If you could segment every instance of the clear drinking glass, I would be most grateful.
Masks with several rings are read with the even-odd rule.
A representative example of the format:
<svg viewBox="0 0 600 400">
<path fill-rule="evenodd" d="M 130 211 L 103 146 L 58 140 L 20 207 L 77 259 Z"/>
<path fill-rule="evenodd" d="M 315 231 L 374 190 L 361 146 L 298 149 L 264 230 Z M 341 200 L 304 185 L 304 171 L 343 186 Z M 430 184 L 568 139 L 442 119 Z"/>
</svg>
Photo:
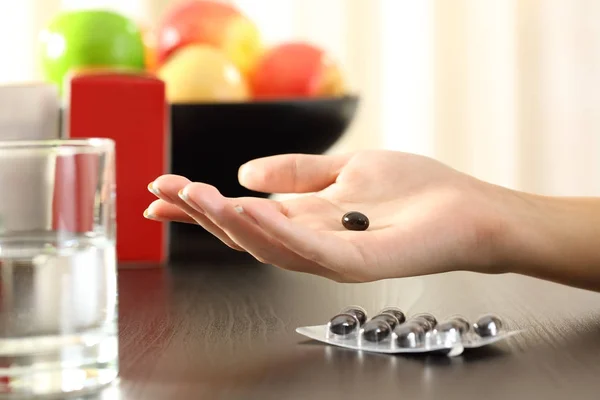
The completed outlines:
<svg viewBox="0 0 600 400">
<path fill-rule="evenodd" d="M 28 398 L 93 392 L 115 380 L 118 373 L 117 300 L 115 233 L 115 166 L 114 141 L 107 139 L 85 139 L 79 140 L 25 141 L 0 141 L 0 399 Z"/>
</svg>

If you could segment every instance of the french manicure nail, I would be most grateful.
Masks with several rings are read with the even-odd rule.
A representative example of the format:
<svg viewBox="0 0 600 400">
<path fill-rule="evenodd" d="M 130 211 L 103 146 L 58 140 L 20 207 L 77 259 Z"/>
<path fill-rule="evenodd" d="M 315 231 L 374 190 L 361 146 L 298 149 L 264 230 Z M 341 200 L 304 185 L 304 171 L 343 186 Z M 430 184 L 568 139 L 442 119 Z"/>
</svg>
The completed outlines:
<svg viewBox="0 0 600 400">
<path fill-rule="evenodd" d="M 148 209 L 146 209 L 143 214 L 145 218 L 150 219 L 155 219 L 155 216 L 148 211 Z"/>
<path fill-rule="evenodd" d="M 189 197 L 185 191 L 185 187 L 184 189 L 182 189 L 178 192 L 178 196 L 191 207 L 198 212 L 204 214 L 205 212 L 201 207 L 192 200 Z"/>
<path fill-rule="evenodd" d="M 245 212 L 244 208 L 240 205 L 236 205 L 235 207 L 234 205 L 234 210 L 244 218 L 258 225 L 258 223 L 254 217 Z"/>
<path fill-rule="evenodd" d="M 153 194 L 157 196 L 161 195 L 160 194 L 160 191 L 154 186 L 154 182 L 152 182 L 148 184 L 147 189 Z"/>
<path fill-rule="evenodd" d="M 252 169 L 247 163 L 240 166 L 240 167 L 238 171 L 238 180 L 240 183 L 247 182 L 249 177 L 252 173 Z"/>
</svg>

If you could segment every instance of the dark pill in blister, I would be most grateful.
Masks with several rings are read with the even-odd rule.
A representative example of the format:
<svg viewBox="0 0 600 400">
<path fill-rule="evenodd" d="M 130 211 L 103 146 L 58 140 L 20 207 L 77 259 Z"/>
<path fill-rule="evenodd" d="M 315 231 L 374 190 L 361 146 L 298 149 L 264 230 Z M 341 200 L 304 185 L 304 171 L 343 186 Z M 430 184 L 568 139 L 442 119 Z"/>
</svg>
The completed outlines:
<svg viewBox="0 0 600 400">
<path fill-rule="evenodd" d="M 502 328 L 502 322 L 499 317 L 491 314 L 481 316 L 473 326 L 475 332 L 481 337 L 490 337 L 495 336 L 499 334 Z"/>
<path fill-rule="evenodd" d="M 369 220 L 366 215 L 356 211 L 352 211 L 343 215 L 342 220 L 342 224 L 347 230 L 356 231 L 362 231 L 367 230 L 370 224 Z"/>
<path fill-rule="evenodd" d="M 339 313 L 342 314 L 349 314 L 355 316 L 356 318 L 359 322 L 360 326 L 364 325 L 367 319 L 367 314 L 365 310 L 361 307 L 357 306 L 350 306 L 345 308 Z"/>
<path fill-rule="evenodd" d="M 471 325 L 469 321 L 464 317 L 459 315 L 455 315 L 447 319 L 447 322 L 451 322 L 456 326 L 459 331 L 461 335 L 463 335 L 470 331 L 471 327 Z"/>
<path fill-rule="evenodd" d="M 405 323 L 412 323 L 420 325 L 426 332 L 432 331 L 434 328 L 429 321 L 423 318 L 419 317 L 417 318 L 411 318 Z"/>
<path fill-rule="evenodd" d="M 415 348 L 419 347 L 424 343 L 426 336 L 426 331 L 422 325 L 414 321 L 409 321 L 399 325 L 395 328 L 394 332 L 397 336 L 397 345 L 402 348 Z"/>
<path fill-rule="evenodd" d="M 412 316 L 411 315 L 410 321 L 412 321 L 420 323 L 426 331 L 430 331 L 434 329 L 437 324 L 437 319 L 432 314 L 428 313 L 419 313 L 421 314 L 416 314 Z"/>
<path fill-rule="evenodd" d="M 437 325 L 437 320 L 435 316 L 433 314 L 429 313 L 419 313 L 414 315 L 410 318 L 421 318 L 425 319 L 433 326 Z"/>
<path fill-rule="evenodd" d="M 373 319 L 364 324 L 362 335 L 365 340 L 371 342 L 381 342 L 385 340 L 391 336 L 392 330 L 390 326 L 385 320 L 381 319 Z"/>
<path fill-rule="evenodd" d="M 371 318 L 371 321 L 376 320 L 382 320 L 388 323 L 393 330 L 396 326 L 400 324 L 400 323 L 396 317 L 390 313 L 385 312 L 387 313 L 381 313 Z"/>
<path fill-rule="evenodd" d="M 450 321 L 445 321 L 438 324 L 435 328 L 435 332 L 446 335 L 452 335 L 452 337 L 459 337 L 463 335 L 463 331 L 461 330 L 462 326 L 455 321 L 449 320 Z"/>
<path fill-rule="evenodd" d="M 403 311 L 400 309 L 396 307 L 387 307 L 382 309 L 379 313 L 380 314 L 381 314 L 385 313 L 394 315 L 398 320 L 400 324 L 405 322 L 406 321 L 406 317 Z"/>
<path fill-rule="evenodd" d="M 335 316 L 330 320 L 329 325 L 329 331 L 337 335 L 345 336 L 357 331 L 359 326 L 359 322 L 357 318 L 353 315 L 345 313 L 347 314 L 339 314 Z"/>
</svg>

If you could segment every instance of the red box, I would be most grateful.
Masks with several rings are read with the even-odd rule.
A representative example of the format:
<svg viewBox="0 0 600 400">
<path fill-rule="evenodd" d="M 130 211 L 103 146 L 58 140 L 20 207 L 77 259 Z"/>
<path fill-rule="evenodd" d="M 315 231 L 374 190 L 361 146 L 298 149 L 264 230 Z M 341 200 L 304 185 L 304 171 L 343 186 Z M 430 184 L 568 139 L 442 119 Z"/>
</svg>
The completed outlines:
<svg viewBox="0 0 600 400">
<path fill-rule="evenodd" d="M 168 105 L 166 101 L 164 82 L 151 75 L 139 75 L 115 72 L 99 72 L 82 74 L 71 79 L 70 88 L 69 110 L 66 118 L 66 136 L 72 138 L 85 138 L 96 137 L 114 139 L 116 147 L 116 168 L 117 254 L 119 262 L 166 262 L 168 249 L 166 224 L 147 220 L 143 216 L 143 212 L 155 197 L 147 191 L 147 185 L 159 176 L 168 173 L 170 169 L 169 155 L 170 151 Z"/>
</svg>

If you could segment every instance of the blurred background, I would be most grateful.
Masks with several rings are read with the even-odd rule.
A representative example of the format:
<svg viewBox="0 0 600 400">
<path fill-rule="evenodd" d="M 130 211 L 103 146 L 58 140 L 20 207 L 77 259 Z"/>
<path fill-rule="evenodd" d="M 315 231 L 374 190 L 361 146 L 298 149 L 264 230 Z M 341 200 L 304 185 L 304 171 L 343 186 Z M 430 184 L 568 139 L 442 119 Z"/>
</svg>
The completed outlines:
<svg viewBox="0 0 600 400">
<path fill-rule="evenodd" d="M 321 46 L 339 63 L 351 92 L 360 94 L 361 103 L 351 127 L 329 152 L 339 152 L 370 148 L 384 148 L 418 153 L 434 157 L 460 170 L 501 185 L 544 194 L 575 195 L 600 195 L 600 14 L 600 2 L 596 0 L 231 0 L 258 25 L 265 42 L 275 43 L 287 40 L 308 40 Z M 155 26 L 168 8 L 179 2 L 174 0 L 23 0 L 16 2 L 1 0 L 0 5 L 0 84 L 41 80 L 41 72 L 35 51 L 39 33 L 56 13 L 66 9 L 105 8 L 117 11 L 149 27 Z"/>
</svg>

